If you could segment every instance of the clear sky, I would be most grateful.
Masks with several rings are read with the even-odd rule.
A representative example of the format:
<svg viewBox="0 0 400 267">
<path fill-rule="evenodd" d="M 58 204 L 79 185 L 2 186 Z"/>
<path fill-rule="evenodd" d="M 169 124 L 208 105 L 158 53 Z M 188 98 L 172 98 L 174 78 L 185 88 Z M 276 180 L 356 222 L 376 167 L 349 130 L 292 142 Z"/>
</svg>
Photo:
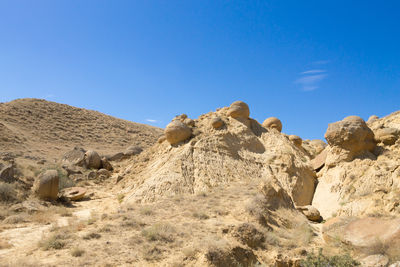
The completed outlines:
<svg viewBox="0 0 400 267">
<path fill-rule="evenodd" d="M 107 114 L 137 122 L 163 127 L 177 114 L 186 113 L 192 118 L 239 100 L 249 103 L 251 116 L 261 123 L 266 117 L 275 116 L 283 121 L 283 132 L 298 135 L 305 139 L 322 138 L 328 124 L 349 115 L 358 115 L 366 119 L 373 114 L 383 116 L 400 109 L 400 1 L 281 1 L 242 1 L 166 0 L 160 1 L 84 0 L 26 0 L 0 0 L 0 103 L 18 98 L 35 97 L 99 111 Z"/>
</svg>

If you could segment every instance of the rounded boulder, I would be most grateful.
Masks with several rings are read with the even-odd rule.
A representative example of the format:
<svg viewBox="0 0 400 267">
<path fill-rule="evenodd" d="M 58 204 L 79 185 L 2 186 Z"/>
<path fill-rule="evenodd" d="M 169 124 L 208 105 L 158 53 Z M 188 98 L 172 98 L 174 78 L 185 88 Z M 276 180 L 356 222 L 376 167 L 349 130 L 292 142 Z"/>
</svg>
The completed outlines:
<svg viewBox="0 0 400 267">
<path fill-rule="evenodd" d="M 250 113 L 249 108 L 249 107 L 245 102 L 241 101 L 236 101 L 231 104 L 228 111 L 228 116 L 230 116 L 233 118 L 245 118 L 245 119 L 249 118 Z"/>
<path fill-rule="evenodd" d="M 176 144 L 180 142 L 184 141 L 189 138 L 192 134 L 192 130 L 185 124 L 180 121 L 176 120 L 168 124 L 164 131 L 165 133 L 166 140 L 172 145 Z"/>
<path fill-rule="evenodd" d="M 295 135 L 289 135 L 289 139 L 295 146 L 300 147 L 302 146 L 302 140 L 299 136 Z"/>
<path fill-rule="evenodd" d="M 216 117 L 211 120 L 211 125 L 214 129 L 218 129 L 222 127 L 224 125 L 224 121 L 219 117 Z"/>
<path fill-rule="evenodd" d="M 282 130 L 282 123 L 278 118 L 274 117 L 269 117 L 271 118 L 267 118 L 263 123 L 262 126 L 266 128 L 272 128 L 278 130 L 280 133 Z"/>
<path fill-rule="evenodd" d="M 47 200 L 55 200 L 58 198 L 59 182 L 59 176 L 57 171 L 55 170 L 47 170 L 39 176 L 37 181 L 36 188 L 35 192 L 39 198 Z"/>
<path fill-rule="evenodd" d="M 92 150 L 90 150 L 86 152 L 84 157 L 85 161 L 85 164 L 88 169 L 100 169 L 102 165 L 101 158 L 97 152 Z"/>
</svg>

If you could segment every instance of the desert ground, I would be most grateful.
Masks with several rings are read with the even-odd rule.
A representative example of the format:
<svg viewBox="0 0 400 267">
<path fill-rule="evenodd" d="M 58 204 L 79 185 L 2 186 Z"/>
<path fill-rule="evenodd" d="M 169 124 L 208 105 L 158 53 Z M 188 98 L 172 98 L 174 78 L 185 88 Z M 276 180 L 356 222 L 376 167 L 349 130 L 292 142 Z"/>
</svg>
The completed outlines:
<svg viewBox="0 0 400 267">
<path fill-rule="evenodd" d="M 0 266 L 285 266 L 400 266 L 400 111 L 384 117 L 371 116 L 367 121 L 352 115 L 326 126 L 325 140 L 303 140 L 298 136 L 285 134 L 285 122 L 268 115 L 262 123 L 251 118 L 251 107 L 240 100 L 193 119 L 184 114 L 177 116 L 163 129 L 119 119 L 101 113 L 38 99 L 19 99 L 0 105 Z"/>
</svg>

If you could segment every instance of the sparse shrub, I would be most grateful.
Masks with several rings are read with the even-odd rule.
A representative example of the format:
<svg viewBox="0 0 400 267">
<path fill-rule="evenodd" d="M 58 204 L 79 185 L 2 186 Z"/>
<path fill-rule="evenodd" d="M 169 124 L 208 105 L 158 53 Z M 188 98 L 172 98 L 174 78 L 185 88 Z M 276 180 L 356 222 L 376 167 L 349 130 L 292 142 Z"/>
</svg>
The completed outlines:
<svg viewBox="0 0 400 267">
<path fill-rule="evenodd" d="M 328 267 L 332 266 L 339 267 L 348 267 L 359 266 L 360 264 L 359 262 L 355 260 L 348 254 L 331 256 L 331 257 L 322 254 L 322 249 L 320 249 L 318 253 L 319 254 L 314 254 L 314 252 L 310 253 L 305 260 L 302 260 L 300 264 L 301 267 Z"/>
<path fill-rule="evenodd" d="M 16 200 L 17 198 L 17 194 L 15 188 L 16 187 L 12 184 L 1 182 L 0 183 L 0 201 L 3 202 L 12 202 Z"/>
<path fill-rule="evenodd" d="M 147 216 L 155 214 L 154 213 L 154 212 L 152 208 L 153 207 L 146 206 L 144 208 L 143 206 L 140 210 L 140 214 L 145 215 Z"/>
<path fill-rule="evenodd" d="M 170 225 L 165 223 L 157 223 L 147 228 L 142 231 L 142 235 L 149 241 L 159 241 L 172 242 L 174 241 L 173 234 L 175 232 L 174 228 Z"/>
<path fill-rule="evenodd" d="M 199 219 L 204 220 L 209 219 L 209 216 L 206 214 L 202 212 L 194 212 L 193 215 L 193 217 Z"/>
<path fill-rule="evenodd" d="M 71 251 L 71 255 L 74 257 L 78 257 L 82 256 L 85 252 L 86 251 L 80 248 L 73 248 Z"/>
<path fill-rule="evenodd" d="M 91 232 L 93 233 L 89 233 L 84 236 L 83 235 L 83 239 L 88 240 L 93 239 L 97 239 L 101 238 L 101 235 L 97 233 Z"/>
<path fill-rule="evenodd" d="M 124 194 L 118 194 L 117 197 L 118 202 L 121 203 L 122 203 L 125 196 Z"/>
<path fill-rule="evenodd" d="M 55 233 L 50 236 L 47 238 L 42 239 L 39 243 L 39 245 L 43 250 L 58 249 L 56 250 L 64 248 L 66 244 L 66 239 L 68 239 L 68 235 L 66 233 L 60 232 L 62 233 Z"/>
</svg>

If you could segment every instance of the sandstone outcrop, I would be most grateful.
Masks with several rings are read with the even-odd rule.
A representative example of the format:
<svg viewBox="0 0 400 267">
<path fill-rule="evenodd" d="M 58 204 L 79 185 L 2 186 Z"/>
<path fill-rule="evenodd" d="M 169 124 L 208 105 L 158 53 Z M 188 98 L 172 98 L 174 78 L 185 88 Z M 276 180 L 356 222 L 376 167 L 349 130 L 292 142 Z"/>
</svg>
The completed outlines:
<svg viewBox="0 0 400 267">
<path fill-rule="evenodd" d="M 280 132 L 282 131 L 282 123 L 278 118 L 274 117 L 270 117 L 265 120 L 264 121 L 262 125 L 262 126 L 266 128 L 270 128 L 275 129 Z"/>
<path fill-rule="evenodd" d="M 170 144 L 176 144 L 189 138 L 191 132 L 190 128 L 177 119 L 172 122 L 166 129 L 167 142 L 158 143 L 150 149 L 142 152 L 126 170 L 121 170 L 120 175 L 129 178 L 121 180 L 119 185 L 124 186 L 125 201 L 136 201 L 145 202 L 152 201 L 165 195 L 184 193 L 195 193 L 205 191 L 217 186 L 235 181 L 268 181 L 275 178 L 282 189 L 277 191 L 278 196 L 284 191 L 297 206 L 311 205 L 316 183 L 315 173 L 308 162 L 308 155 L 302 150 L 297 149 L 295 145 L 285 136 L 276 131 L 267 131 L 256 121 L 250 118 L 243 119 L 247 116 L 247 106 L 240 102 L 235 102 L 230 106 L 202 115 L 196 119 L 196 132 L 192 136 L 190 141 L 175 147 L 171 150 Z M 224 121 L 225 126 L 216 130 L 210 126 L 217 116 Z"/>
<path fill-rule="evenodd" d="M 192 135 L 192 130 L 185 124 L 178 120 L 173 120 L 170 124 L 169 123 L 165 129 L 165 136 L 167 141 L 172 145 L 174 145 L 186 140 Z"/>
</svg>

